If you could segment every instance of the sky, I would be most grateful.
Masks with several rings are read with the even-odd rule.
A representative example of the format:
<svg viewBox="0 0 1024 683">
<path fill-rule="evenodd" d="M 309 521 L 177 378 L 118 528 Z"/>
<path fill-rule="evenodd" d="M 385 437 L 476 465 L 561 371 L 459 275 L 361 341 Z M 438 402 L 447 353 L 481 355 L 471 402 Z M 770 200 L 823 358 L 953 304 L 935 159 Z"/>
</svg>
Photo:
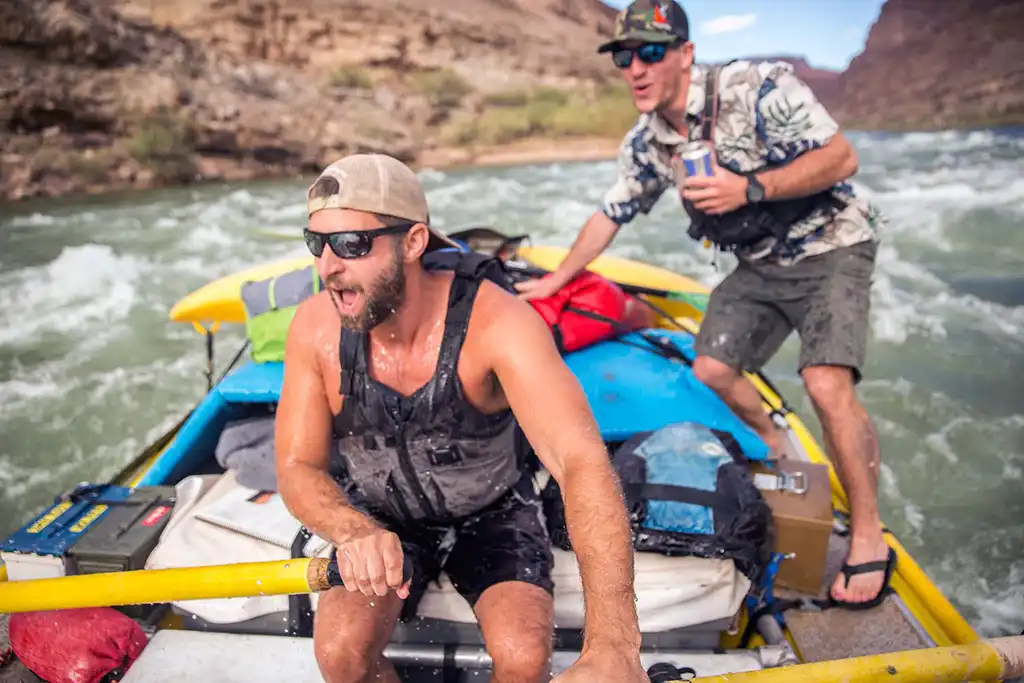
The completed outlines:
<svg viewBox="0 0 1024 683">
<path fill-rule="evenodd" d="M 687 13 L 698 62 L 720 62 L 744 56 L 781 55 L 804 56 L 813 67 L 844 70 L 852 58 L 862 51 L 870 27 L 877 17 L 884 0 L 679 0 Z M 617 9 L 626 6 L 632 0 L 603 0 Z"/>
</svg>

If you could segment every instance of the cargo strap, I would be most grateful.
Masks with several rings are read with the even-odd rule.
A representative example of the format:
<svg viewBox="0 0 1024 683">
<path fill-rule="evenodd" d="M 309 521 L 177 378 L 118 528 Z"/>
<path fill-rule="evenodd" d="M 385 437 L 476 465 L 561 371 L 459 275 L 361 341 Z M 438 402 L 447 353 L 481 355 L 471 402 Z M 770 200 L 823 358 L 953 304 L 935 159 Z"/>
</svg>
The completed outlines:
<svg viewBox="0 0 1024 683">
<path fill-rule="evenodd" d="M 711 150 L 714 155 L 713 136 L 714 126 L 717 121 L 718 105 L 719 101 L 718 84 L 719 67 L 715 66 L 708 69 L 705 84 L 705 106 L 702 118 L 702 134 L 701 139 L 712 143 Z"/>
<path fill-rule="evenodd" d="M 685 486 L 670 484 L 644 483 L 642 484 L 628 484 L 623 486 L 624 494 L 629 501 L 645 500 L 650 501 L 663 501 L 685 503 L 711 508 L 717 511 L 728 510 L 732 508 L 726 498 L 714 492 Z"/>
<path fill-rule="evenodd" d="M 803 471 L 791 474 L 786 472 L 779 472 L 775 474 L 765 474 L 761 473 L 755 474 L 753 478 L 754 484 L 759 490 L 766 491 L 783 491 L 798 495 L 802 495 L 806 493 L 808 489 L 807 477 Z"/>
</svg>

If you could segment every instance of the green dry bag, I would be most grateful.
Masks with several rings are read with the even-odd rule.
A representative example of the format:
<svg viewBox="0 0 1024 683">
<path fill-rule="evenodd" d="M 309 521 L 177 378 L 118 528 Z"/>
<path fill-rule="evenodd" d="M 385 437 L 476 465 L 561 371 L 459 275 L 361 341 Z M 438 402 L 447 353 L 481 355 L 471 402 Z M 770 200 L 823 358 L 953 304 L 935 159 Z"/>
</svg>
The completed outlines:
<svg viewBox="0 0 1024 683">
<path fill-rule="evenodd" d="M 251 357 L 256 363 L 283 361 L 286 340 L 289 327 L 298 306 L 305 299 L 320 291 L 322 284 L 314 265 L 298 270 L 292 271 L 263 280 L 246 282 L 241 286 L 241 297 L 246 313 L 246 332 L 252 348 Z"/>
</svg>

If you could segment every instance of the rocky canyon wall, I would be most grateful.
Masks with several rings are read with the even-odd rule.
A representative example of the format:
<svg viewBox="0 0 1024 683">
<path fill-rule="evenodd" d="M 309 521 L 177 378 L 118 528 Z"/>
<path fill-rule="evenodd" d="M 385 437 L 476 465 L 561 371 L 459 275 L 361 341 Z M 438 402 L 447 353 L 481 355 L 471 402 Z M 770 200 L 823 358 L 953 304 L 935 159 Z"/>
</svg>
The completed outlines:
<svg viewBox="0 0 1024 683">
<path fill-rule="evenodd" d="M 869 33 L 863 53 L 854 58 L 839 80 L 839 98 L 836 112 L 847 127 L 899 129 L 908 130 L 1024 123 L 1024 3 L 1019 0 L 960 0 L 944 2 L 933 0 L 887 0 Z"/>
</svg>

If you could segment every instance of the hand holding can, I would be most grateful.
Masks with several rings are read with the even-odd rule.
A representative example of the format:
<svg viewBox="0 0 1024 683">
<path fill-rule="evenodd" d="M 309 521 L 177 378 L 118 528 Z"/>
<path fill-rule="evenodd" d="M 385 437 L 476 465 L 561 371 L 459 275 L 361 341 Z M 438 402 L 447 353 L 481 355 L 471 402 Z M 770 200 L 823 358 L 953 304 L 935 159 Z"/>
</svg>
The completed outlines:
<svg viewBox="0 0 1024 683">
<path fill-rule="evenodd" d="M 700 141 L 689 144 L 683 151 L 680 156 L 683 168 L 687 177 L 701 176 L 712 177 L 714 172 L 711 148 L 706 142 Z"/>
</svg>

